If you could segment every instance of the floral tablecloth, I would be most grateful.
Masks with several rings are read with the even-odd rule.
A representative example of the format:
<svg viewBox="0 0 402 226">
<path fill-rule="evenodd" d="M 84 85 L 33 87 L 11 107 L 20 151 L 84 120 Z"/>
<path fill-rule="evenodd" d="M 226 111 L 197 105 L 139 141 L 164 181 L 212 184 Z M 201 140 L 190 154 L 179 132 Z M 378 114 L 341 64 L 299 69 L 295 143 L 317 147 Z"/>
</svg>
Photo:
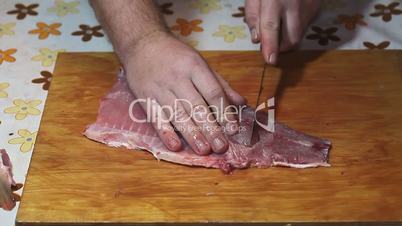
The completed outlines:
<svg viewBox="0 0 402 226">
<path fill-rule="evenodd" d="M 67 51 L 112 51 L 112 48 L 87 1 L 67 0 L 18 1 L 0 0 L 0 148 L 6 148 L 14 165 L 15 181 L 20 184 L 15 191 L 16 197 L 21 194 L 46 98 L 48 89 L 51 83 L 53 69 L 58 52 Z M 402 0 L 323 0 L 320 14 L 307 30 L 300 46 L 301 49 L 402 49 Z M 243 21 L 244 15 L 243 0 L 164 0 L 159 2 L 160 8 L 172 32 L 181 39 L 200 50 L 259 50 L 259 45 L 251 44 L 248 29 Z M 18 206 L 9 212 L 0 209 L 0 226 L 13 226 Z"/>
</svg>

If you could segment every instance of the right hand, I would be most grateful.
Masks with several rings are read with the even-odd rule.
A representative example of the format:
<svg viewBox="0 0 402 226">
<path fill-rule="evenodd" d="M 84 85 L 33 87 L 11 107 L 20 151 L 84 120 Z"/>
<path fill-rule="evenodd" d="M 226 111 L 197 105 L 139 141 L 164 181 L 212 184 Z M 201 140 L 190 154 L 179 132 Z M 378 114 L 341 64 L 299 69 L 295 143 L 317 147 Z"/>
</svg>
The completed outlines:
<svg viewBox="0 0 402 226">
<path fill-rule="evenodd" d="M 314 17 L 319 10 L 320 0 L 246 0 L 245 5 L 245 20 L 250 30 L 252 42 L 257 43 L 261 42 L 261 50 L 266 62 L 270 64 L 276 64 L 279 52 L 288 51 L 296 47 L 302 39 L 304 30 L 308 27 L 309 23 Z"/>
<path fill-rule="evenodd" d="M 174 116 L 170 122 L 165 120 L 171 116 L 168 111 L 161 111 L 160 115 L 151 115 L 153 125 L 163 142 L 170 151 L 181 151 L 182 143 L 175 131 L 174 127 L 180 132 L 186 141 L 198 155 L 206 155 L 212 152 L 223 153 L 228 149 L 228 142 L 224 133 L 231 135 L 237 132 L 238 124 L 233 114 L 225 114 L 225 107 L 232 103 L 236 105 L 245 105 L 245 99 L 232 89 L 217 73 L 210 69 L 204 59 L 192 48 L 176 39 L 170 34 L 166 32 L 154 32 L 141 40 L 128 50 L 122 61 L 127 74 L 127 80 L 136 97 L 143 99 L 149 98 L 155 101 L 153 105 L 159 108 L 168 106 L 172 109 Z M 211 116 L 209 106 L 217 106 L 216 117 L 224 120 L 218 121 L 207 120 L 208 115 Z M 188 104 L 179 104 L 175 110 L 174 105 L 177 99 L 188 100 L 192 105 L 192 110 Z M 150 115 L 144 103 L 143 108 Z M 222 100 L 223 108 L 219 106 Z"/>
</svg>

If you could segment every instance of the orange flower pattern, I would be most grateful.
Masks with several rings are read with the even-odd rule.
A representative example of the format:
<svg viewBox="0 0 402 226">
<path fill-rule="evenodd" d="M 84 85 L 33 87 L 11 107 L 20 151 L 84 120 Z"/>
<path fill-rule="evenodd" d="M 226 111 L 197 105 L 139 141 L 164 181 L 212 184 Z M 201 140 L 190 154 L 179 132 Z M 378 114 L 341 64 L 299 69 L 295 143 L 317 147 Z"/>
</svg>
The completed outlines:
<svg viewBox="0 0 402 226">
<path fill-rule="evenodd" d="M 0 49 L 0 66 L 4 61 L 7 62 L 14 62 L 17 60 L 11 55 L 17 52 L 17 49 L 11 48 L 13 49 L 8 49 L 4 51 Z"/>
<path fill-rule="evenodd" d="M 43 22 L 39 22 L 36 24 L 38 28 L 29 31 L 29 34 L 39 34 L 38 38 L 41 40 L 46 39 L 50 36 L 48 35 L 54 35 L 56 36 L 61 35 L 61 32 L 57 29 L 60 28 L 62 24 L 60 23 L 54 23 L 49 25 Z"/>
<path fill-rule="evenodd" d="M 171 27 L 171 30 L 176 31 L 180 31 L 180 34 L 183 36 L 189 36 L 193 31 L 196 32 L 202 32 L 203 30 L 203 28 L 199 26 L 202 22 L 203 21 L 198 19 L 194 20 L 188 21 L 187 20 L 182 18 L 178 18 L 176 21 L 177 24 Z"/>
<path fill-rule="evenodd" d="M 343 14 L 340 14 L 334 22 L 336 24 L 344 24 L 345 28 L 348 30 L 353 30 L 355 29 L 357 25 L 363 26 L 367 26 L 367 23 L 363 21 L 364 16 L 360 14 L 356 14 L 351 16 Z"/>
</svg>

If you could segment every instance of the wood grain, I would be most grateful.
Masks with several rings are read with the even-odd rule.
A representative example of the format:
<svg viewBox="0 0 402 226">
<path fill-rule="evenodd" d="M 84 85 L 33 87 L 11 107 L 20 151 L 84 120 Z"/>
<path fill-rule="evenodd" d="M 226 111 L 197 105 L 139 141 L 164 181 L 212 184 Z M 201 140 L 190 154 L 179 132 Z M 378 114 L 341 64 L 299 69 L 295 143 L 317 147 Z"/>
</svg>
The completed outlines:
<svg viewBox="0 0 402 226">
<path fill-rule="evenodd" d="M 232 175 L 225 175 L 218 170 L 182 166 L 155 160 L 152 155 L 145 152 L 111 148 L 84 138 L 81 134 L 85 126 L 95 121 L 100 97 L 113 85 L 119 64 L 112 53 L 61 53 L 58 59 L 22 199 L 17 218 L 17 225 L 46 225 L 75 224 L 90 225 L 100 223 L 127 224 L 187 223 L 271 223 L 277 225 L 308 222 L 320 224 L 335 222 L 363 222 L 377 224 L 384 222 L 402 223 L 402 51 L 334 51 L 328 52 L 302 51 L 283 55 L 277 68 L 269 68 L 265 83 L 264 98 L 276 93 L 277 119 L 296 129 L 331 140 L 334 144 L 329 157 L 332 167 L 300 170 L 285 168 L 253 169 L 235 171 Z M 263 62 L 258 52 L 204 52 L 203 54 L 214 69 L 227 79 L 231 85 L 254 104 Z"/>
</svg>

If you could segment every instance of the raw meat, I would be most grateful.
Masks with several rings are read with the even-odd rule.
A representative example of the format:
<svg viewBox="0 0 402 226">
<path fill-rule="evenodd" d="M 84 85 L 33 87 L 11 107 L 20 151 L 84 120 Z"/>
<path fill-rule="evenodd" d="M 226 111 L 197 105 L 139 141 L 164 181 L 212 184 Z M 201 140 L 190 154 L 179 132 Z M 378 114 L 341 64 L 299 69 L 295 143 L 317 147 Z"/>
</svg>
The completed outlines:
<svg viewBox="0 0 402 226">
<path fill-rule="evenodd" d="M 13 181 L 12 169 L 12 165 L 9 157 L 7 153 L 4 149 L 0 149 L 0 207 L 6 210 L 10 210 L 14 208 L 15 204 L 15 200 L 13 195 L 12 192 L 12 186 L 16 185 L 14 179 Z"/>
<path fill-rule="evenodd" d="M 302 168 L 324 166 L 329 166 L 328 161 L 328 153 L 331 143 L 327 140 L 317 138 L 295 131 L 280 123 L 275 123 L 275 132 L 271 133 L 261 128 L 258 128 L 258 141 L 250 146 L 242 145 L 242 132 L 228 138 L 230 143 L 228 152 L 221 154 L 211 154 L 207 156 L 200 156 L 194 153 L 188 145 L 184 145 L 183 150 L 176 152 L 169 151 L 164 145 L 158 136 L 151 124 L 147 122 L 141 123 L 132 121 L 129 115 L 129 105 L 135 98 L 128 86 L 123 73 L 119 73 L 118 80 L 111 90 L 101 101 L 99 112 L 96 122 L 88 126 L 84 132 L 84 135 L 93 140 L 115 147 L 125 147 L 131 149 L 143 149 L 149 151 L 158 159 L 185 165 L 219 168 L 226 172 L 230 171 L 237 168 L 283 166 L 298 168 Z M 254 115 L 253 109 L 249 108 L 244 108 L 240 125 L 247 129 L 251 129 L 250 123 L 253 119 Z M 135 104 L 131 112 L 138 119 L 146 119 L 145 113 L 139 104 Z M 261 114 L 257 117 L 263 117 Z"/>
</svg>

